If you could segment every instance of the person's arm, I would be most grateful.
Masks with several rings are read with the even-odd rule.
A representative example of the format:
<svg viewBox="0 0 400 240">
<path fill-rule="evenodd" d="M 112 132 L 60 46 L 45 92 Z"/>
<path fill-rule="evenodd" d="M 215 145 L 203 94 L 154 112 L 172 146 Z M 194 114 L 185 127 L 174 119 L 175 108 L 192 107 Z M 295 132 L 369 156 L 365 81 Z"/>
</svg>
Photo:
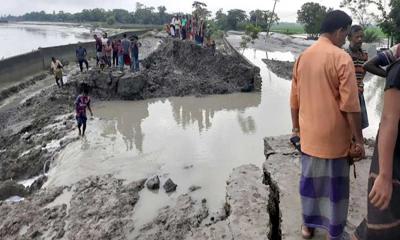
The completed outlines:
<svg viewBox="0 0 400 240">
<path fill-rule="evenodd" d="M 384 104 L 380 127 L 378 139 L 379 172 L 368 198 L 374 206 L 382 210 L 386 210 L 391 200 L 393 188 L 393 158 L 396 142 L 398 135 L 398 127 L 400 119 L 400 104 L 398 104 L 400 100 L 400 89 L 388 89 L 384 95 Z"/>
<path fill-rule="evenodd" d="M 87 55 L 87 50 L 85 48 L 84 50 L 84 55 L 85 59 Z"/>
<path fill-rule="evenodd" d="M 90 103 L 91 103 L 90 99 L 89 102 L 87 104 L 88 109 L 92 117 L 93 117 L 93 114 Z"/>
<path fill-rule="evenodd" d="M 299 135 L 300 130 L 299 119 L 299 106 L 297 82 L 297 70 L 298 64 L 300 57 L 296 62 L 293 69 L 293 74 L 291 90 L 290 99 L 291 114 L 292 122 L 292 135 Z"/>
<path fill-rule="evenodd" d="M 340 56 L 337 60 L 337 69 L 339 80 L 339 92 L 340 98 L 339 107 L 341 111 L 345 116 L 350 128 L 352 135 L 355 140 L 355 146 L 350 149 L 350 155 L 358 160 L 364 158 L 365 154 L 363 138 L 361 126 L 360 102 L 359 102 L 357 81 L 355 77 L 355 73 L 354 64 L 350 56 L 346 54 L 347 55 Z"/>
<path fill-rule="evenodd" d="M 380 68 L 380 63 L 379 56 L 375 56 L 364 64 L 364 66 L 363 66 L 365 70 L 373 74 L 381 77 L 385 77 L 387 76 L 387 72 L 381 67 Z"/>
</svg>

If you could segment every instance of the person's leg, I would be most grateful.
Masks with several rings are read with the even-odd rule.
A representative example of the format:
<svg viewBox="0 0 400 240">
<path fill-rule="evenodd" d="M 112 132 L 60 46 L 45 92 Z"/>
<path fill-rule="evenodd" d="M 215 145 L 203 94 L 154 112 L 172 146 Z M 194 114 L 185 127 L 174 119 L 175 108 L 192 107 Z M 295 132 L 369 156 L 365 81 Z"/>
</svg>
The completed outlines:
<svg viewBox="0 0 400 240">
<path fill-rule="evenodd" d="M 63 77 L 61 75 L 60 79 L 61 87 L 65 86 L 64 85 L 63 81 Z"/>
<path fill-rule="evenodd" d="M 87 72 L 89 69 L 89 65 L 87 60 L 85 58 L 84 62 L 86 66 Z"/>
<path fill-rule="evenodd" d="M 79 60 L 78 62 L 79 62 L 80 71 L 83 72 L 83 60 Z"/>
<path fill-rule="evenodd" d="M 76 116 L 77 123 L 78 129 L 78 134 L 80 137 L 82 133 L 81 132 L 81 128 L 82 124 L 80 118 L 81 117 Z"/>
<path fill-rule="evenodd" d="M 55 78 L 57 86 L 60 88 L 60 85 L 58 77 L 56 76 Z"/>
<path fill-rule="evenodd" d="M 123 55 L 119 55 L 118 60 L 119 70 L 122 71 L 123 71 L 124 63 Z"/>
<path fill-rule="evenodd" d="M 301 167 L 300 194 L 301 198 L 303 222 L 307 228 L 302 228 L 302 234 L 304 238 L 309 239 L 309 233 L 312 228 L 320 228 L 328 230 L 330 240 L 338 240 L 342 238 L 346 224 L 348 210 L 349 196 L 349 178 L 350 166 L 347 158 L 334 159 L 323 159 L 310 156 L 303 154 L 301 158 Z"/>
<path fill-rule="evenodd" d="M 83 123 L 83 129 L 82 136 L 85 136 L 86 127 L 86 123 L 87 122 Z"/>
<path fill-rule="evenodd" d="M 130 69 L 131 67 L 131 72 L 135 72 L 135 60 L 133 57 L 131 63 Z"/>
<path fill-rule="evenodd" d="M 87 118 L 88 117 L 84 116 L 82 118 L 82 123 L 83 127 L 82 136 L 85 136 L 86 126 L 87 122 Z"/>
<path fill-rule="evenodd" d="M 139 70 L 140 66 L 138 55 L 136 58 L 135 56 L 135 71 L 139 71 L 140 69 Z"/>
</svg>

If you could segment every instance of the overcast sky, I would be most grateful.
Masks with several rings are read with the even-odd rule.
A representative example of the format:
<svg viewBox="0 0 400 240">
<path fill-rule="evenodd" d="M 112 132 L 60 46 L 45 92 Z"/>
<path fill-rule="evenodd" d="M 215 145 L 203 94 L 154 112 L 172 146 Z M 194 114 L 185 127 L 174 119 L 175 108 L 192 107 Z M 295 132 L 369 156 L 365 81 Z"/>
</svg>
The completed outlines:
<svg viewBox="0 0 400 240">
<path fill-rule="evenodd" d="M 0 15 L 6 15 L 10 14 L 15 15 L 20 15 L 27 12 L 43 10 L 47 12 L 53 12 L 53 10 L 57 12 L 61 10 L 65 12 L 78 12 L 84 9 L 101 8 L 108 9 L 121 8 L 130 11 L 134 11 L 135 5 L 137 1 L 131 0 L 0 0 L 1 6 L 0 11 Z M 273 6 L 273 0 L 202 0 L 209 5 L 207 7 L 215 13 L 218 9 L 223 8 L 225 11 L 231 9 L 238 8 L 248 11 L 256 9 L 271 10 Z M 276 10 L 282 22 L 283 21 L 295 22 L 297 10 L 306 2 L 312 1 L 317 2 L 325 6 L 335 8 L 335 9 L 339 7 L 340 0 L 280 0 L 277 4 Z M 191 0 L 144 0 L 138 1 L 148 6 L 152 6 L 156 7 L 161 5 L 166 6 L 168 12 L 189 12 L 192 10 L 191 5 L 193 1 Z"/>
</svg>

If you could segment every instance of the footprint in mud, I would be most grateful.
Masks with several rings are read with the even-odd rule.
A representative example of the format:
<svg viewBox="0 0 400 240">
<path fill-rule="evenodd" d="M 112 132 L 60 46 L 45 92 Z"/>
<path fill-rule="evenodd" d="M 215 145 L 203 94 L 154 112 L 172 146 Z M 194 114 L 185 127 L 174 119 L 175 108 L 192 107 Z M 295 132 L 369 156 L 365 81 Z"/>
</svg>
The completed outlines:
<svg viewBox="0 0 400 240">
<path fill-rule="evenodd" d="M 82 150 L 87 150 L 91 147 L 90 146 L 89 142 L 86 137 L 82 137 L 81 142 L 82 140 L 81 149 Z"/>
</svg>

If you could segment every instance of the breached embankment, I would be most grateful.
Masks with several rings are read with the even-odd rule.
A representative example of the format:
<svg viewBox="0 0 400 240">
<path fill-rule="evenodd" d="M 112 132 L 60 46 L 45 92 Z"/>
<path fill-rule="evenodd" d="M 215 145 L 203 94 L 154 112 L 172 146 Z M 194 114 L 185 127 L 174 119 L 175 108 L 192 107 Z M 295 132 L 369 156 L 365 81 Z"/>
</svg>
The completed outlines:
<svg viewBox="0 0 400 240">
<path fill-rule="evenodd" d="M 138 73 L 111 71 L 90 71 L 86 74 L 82 75 L 73 76 L 71 80 L 79 84 L 84 83 L 88 84 L 91 88 L 94 95 L 101 99 L 114 99 L 137 100 L 174 96 L 187 96 L 192 95 L 197 96 L 215 94 L 224 94 L 242 91 L 253 91 L 255 84 L 260 84 L 259 68 L 249 64 L 242 58 L 232 55 L 225 54 L 218 51 L 214 54 L 213 50 L 200 47 L 190 42 L 175 40 L 167 40 L 154 52 L 141 62 L 143 69 Z"/>
</svg>

